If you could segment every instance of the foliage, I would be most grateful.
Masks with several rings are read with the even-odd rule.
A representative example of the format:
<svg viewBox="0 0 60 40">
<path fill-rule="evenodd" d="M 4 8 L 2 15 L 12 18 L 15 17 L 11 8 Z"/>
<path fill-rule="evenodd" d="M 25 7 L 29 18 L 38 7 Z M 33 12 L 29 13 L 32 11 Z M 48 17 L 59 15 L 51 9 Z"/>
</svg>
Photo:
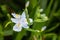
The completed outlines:
<svg viewBox="0 0 60 40">
<path fill-rule="evenodd" d="M 59 2 L 60 4 L 60 0 L 0 0 L 0 40 L 56 40 L 60 40 L 60 30 L 59 32 L 60 28 L 59 30 L 60 22 L 60 17 L 59 19 L 60 15 L 60 10 L 59 6 L 60 8 Z M 32 25 L 28 25 L 30 26 L 30 29 L 24 29 L 20 32 L 16 32 L 12 30 L 14 29 L 12 29 L 14 25 L 15 24 L 11 22 L 11 17 L 13 16 L 10 14 L 14 12 L 20 14 L 25 10 L 25 11 L 28 11 L 29 17 L 33 19 L 33 21 L 34 21 Z M 30 1 L 30 3 L 27 9 L 27 10 L 26 9 L 26 7 L 24 6 L 27 1 Z M 46 15 L 48 18 L 46 22 L 45 18 L 44 20 L 45 16 L 41 18 L 42 13 L 43 14 L 47 14 Z M 46 30 L 42 31 L 41 30 L 43 26 L 47 26 Z M 40 9 L 43 9 L 43 12 L 39 12 Z M 35 30 L 38 30 L 42 32 L 38 32 Z M 9 38 L 11 39 L 8 39 L 8 36 L 12 36 L 10 37 Z M 28 17 L 27 18 L 28 20 Z M 7 39 L 6 38 L 7 36 Z M 11 38 L 11 37 L 12 37 L 13 38 Z"/>
</svg>

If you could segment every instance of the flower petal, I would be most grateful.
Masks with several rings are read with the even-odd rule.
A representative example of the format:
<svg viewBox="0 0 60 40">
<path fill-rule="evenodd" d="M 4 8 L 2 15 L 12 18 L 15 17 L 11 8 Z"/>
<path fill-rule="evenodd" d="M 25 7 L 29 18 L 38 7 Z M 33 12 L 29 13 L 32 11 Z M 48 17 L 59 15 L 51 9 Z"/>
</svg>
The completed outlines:
<svg viewBox="0 0 60 40">
<path fill-rule="evenodd" d="M 22 24 L 28 24 L 27 19 L 21 19 L 20 22 Z"/>
<path fill-rule="evenodd" d="M 19 24 L 16 24 L 13 28 L 14 31 L 18 32 L 22 30 L 22 26 L 20 24 L 19 28 L 17 25 Z"/>
<path fill-rule="evenodd" d="M 11 15 L 15 17 L 16 14 L 15 13 L 11 13 L 13 14 Z"/>
<path fill-rule="evenodd" d="M 26 18 L 25 11 L 24 11 L 21 16 L 21 18 Z"/>
<path fill-rule="evenodd" d="M 12 22 L 17 23 L 18 23 L 18 19 L 12 18 L 11 17 Z"/>
<path fill-rule="evenodd" d="M 43 31 L 47 28 L 46 27 L 47 26 L 42 27 L 41 31 Z"/>
<path fill-rule="evenodd" d="M 13 17 L 18 18 L 20 18 L 20 15 L 18 14 L 12 13 Z"/>
<path fill-rule="evenodd" d="M 28 23 L 24 22 L 21 22 L 23 28 L 29 28 Z"/>
<path fill-rule="evenodd" d="M 26 24 L 23 24 L 22 27 L 24 28 L 28 28 L 30 27 Z"/>
</svg>

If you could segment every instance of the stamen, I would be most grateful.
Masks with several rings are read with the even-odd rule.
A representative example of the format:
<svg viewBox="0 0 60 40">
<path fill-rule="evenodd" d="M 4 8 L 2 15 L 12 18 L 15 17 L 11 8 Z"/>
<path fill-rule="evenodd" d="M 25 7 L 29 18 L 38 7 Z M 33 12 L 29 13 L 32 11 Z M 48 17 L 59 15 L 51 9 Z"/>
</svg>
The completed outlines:
<svg viewBox="0 0 60 40">
<path fill-rule="evenodd" d="M 20 27 L 20 23 L 18 23 L 17 26 Z"/>
<path fill-rule="evenodd" d="M 25 21 L 28 25 L 27 19 L 25 19 Z"/>
<path fill-rule="evenodd" d="M 18 16 L 20 15 L 16 14 L 16 18 L 20 17 Z"/>
</svg>

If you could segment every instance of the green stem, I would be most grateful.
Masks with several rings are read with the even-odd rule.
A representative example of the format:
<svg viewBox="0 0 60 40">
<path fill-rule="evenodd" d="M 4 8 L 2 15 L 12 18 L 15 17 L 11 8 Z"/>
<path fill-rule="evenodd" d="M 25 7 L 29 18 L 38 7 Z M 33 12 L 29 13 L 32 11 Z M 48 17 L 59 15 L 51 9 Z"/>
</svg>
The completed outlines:
<svg viewBox="0 0 60 40">
<path fill-rule="evenodd" d="M 51 36 L 52 38 L 52 40 L 56 40 L 57 39 L 57 35 L 53 33 L 48 33 L 50 34 L 46 34 L 43 36 L 47 37 Z"/>
<path fill-rule="evenodd" d="M 40 31 L 39 30 L 35 30 L 28 28 L 29 29 L 25 29 L 25 30 L 33 32 L 37 32 L 40 33 Z"/>
<path fill-rule="evenodd" d="M 28 12 L 27 8 L 25 8 L 26 17 L 29 24 L 30 24 Z"/>
<path fill-rule="evenodd" d="M 50 32 L 51 31 L 58 27 L 60 24 L 58 22 L 55 26 L 47 30 L 46 32 Z"/>
<path fill-rule="evenodd" d="M 10 21 L 6 23 L 5 28 L 11 23 L 13 22 Z"/>
<path fill-rule="evenodd" d="M 40 40 L 42 40 L 42 36 L 40 32 Z"/>
</svg>

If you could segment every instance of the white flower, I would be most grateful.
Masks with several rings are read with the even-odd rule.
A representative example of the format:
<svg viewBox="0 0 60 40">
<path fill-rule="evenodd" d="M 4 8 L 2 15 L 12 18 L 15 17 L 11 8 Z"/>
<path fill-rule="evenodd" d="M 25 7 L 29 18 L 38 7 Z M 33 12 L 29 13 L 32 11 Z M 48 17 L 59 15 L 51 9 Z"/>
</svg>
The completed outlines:
<svg viewBox="0 0 60 40">
<path fill-rule="evenodd" d="M 47 26 L 42 27 L 41 31 L 43 31 L 47 28 L 46 27 Z"/>
<path fill-rule="evenodd" d="M 31 26 L 33 23 L 33 21 L 30 17 L 29 19 Z"/>
<path fill-rule="evenodd" d="M 27 1 L 25 5 L 27 8 L 29 5 L 29 1 Z"/>
<path fill-rule="evenodd" d="M 15 24 L 13 28 L 13 30 L 18 32 L 22 30 L 22 26 L 24 28 L 29 28 L 28 23 L 26 17 L 25 12 L 23 12 L 22 15 L 17 15 L 19 14 L 12 13 L 13 17 L 14 17 L 16 18 L 11 18 L 12 22 L 16 23 Z M 32 22 L 32 20 L 33 19 L 29 18 L 30 22 Z"/>
</svg>

